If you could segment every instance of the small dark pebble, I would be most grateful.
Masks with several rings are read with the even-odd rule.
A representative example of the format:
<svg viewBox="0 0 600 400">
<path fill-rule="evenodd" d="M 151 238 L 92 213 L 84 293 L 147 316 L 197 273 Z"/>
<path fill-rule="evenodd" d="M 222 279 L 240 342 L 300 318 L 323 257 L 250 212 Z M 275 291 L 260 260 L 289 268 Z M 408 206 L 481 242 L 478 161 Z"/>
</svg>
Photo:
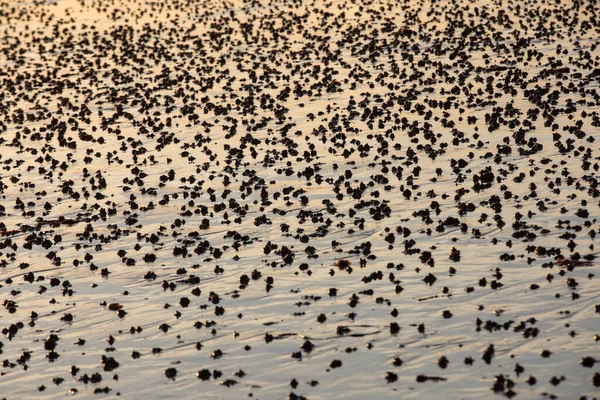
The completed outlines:
<svg viewBox="0 0 600 400">
<path fill-rule="evenodd" d="M 111 371 L 119 367 L 119 363 L 112 357 L 107 357 L 103 355 L 102 357 L 101 355 L 101 363 L 104 367 L 105 372 L 106 371 Z"/>
<path fill-rule="evenodd" d="M 543 350 L 540 355 L 544 358 L 549 358 L 552 354 L 553 353 L 548 350 Z"/>
<path fill-rule="evenodd" d="M 563 380 L 565 380 L 564 376 L 560 377 L 560 378 L 555 376 L 551 378 L 549 382 L 554 386 L 556 386 L 560 384 Z"/>
<path fill-rule="evenodd" d="M 397 381 L 398 377 L 398 375 L 392 372 L 387 372 L 385 377 L 388 383 L 391 383 Z"/>
<path fill-rule="evenodd" d="M 164 373 L 166 377 L 174 381 L 177 374 L 177 370 L 174 368 L 167 368 Z"/>
<path fill-rule="evenodd" d="M 597 360 L 596 360 L 592 357 L 587 356 L 581 359 L 581 365 L 588 368 L 592 368 Z"/>
<path fill-rule="evenodd" d="M 438 364 L 440 368 L 444 369 L 448 366 L 449 362 L 449 361 L 445 356 L 441 356 L 437 361 Z"/>
<path fill-rule="evenodd" d="M 525 371 L 524 367 L 523 367 L 517 363 L 514 368 L 514 371 L 516 374 L 518 376 Z"/>
<path fill-rule="evenodd" d="M 315 346 L 309 341 L 307 340 L 302 344 L 301 349 L 308 353 L 312 351 L 314 348 Z"/>
<path fill-rule="evenodd" d="M 196 374 L 197 377 L 202 380 L 209 380 L 211 376 L 211 372 L 207 369 L 201 369 L 203 370 L 199 370 Z"/>
</svg>

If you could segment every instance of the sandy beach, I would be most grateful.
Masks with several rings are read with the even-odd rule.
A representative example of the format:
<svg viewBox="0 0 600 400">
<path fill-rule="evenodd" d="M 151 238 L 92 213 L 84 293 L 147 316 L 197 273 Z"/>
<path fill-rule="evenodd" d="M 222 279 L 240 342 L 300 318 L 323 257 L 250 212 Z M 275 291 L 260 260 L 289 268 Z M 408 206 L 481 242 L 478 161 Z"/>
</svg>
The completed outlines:
<svg viewBox="0 0 600 400">
<path fill-rule="evenodd" d="M 600 212 L 600 50 L 600 9 L 596 1 L 427 0 L 415 1 L 185 1 L 67 0 L 20 2 L 0 2 L 0 293 L 4 308 L 0 312 L 0 399 L 120 398 L 125 399 L 516 399 L 597 398 L 600 388 L 600 294 L 597 240 Z"/>
</svg>

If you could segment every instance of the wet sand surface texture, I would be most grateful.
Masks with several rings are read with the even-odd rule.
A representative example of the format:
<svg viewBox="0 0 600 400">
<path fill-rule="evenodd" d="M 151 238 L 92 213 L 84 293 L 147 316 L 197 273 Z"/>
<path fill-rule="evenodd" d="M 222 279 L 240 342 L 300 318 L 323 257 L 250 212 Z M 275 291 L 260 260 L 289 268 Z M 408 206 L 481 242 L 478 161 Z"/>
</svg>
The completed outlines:
<svg viewBox="0 0 600 400">
<path fill-rule="evenodd" d="M 15 1 L 0 1 L 0 316 L 0 399 L 124 398 L 129 399 L 372 399 L 593 398 L 600 393 L 600 289 L 596 246 L 599 214 L 600 114 L 600 4 L 596 1 L 457 0 L 453 1 L 147 1 L 103 0 Z"/>
</svg>

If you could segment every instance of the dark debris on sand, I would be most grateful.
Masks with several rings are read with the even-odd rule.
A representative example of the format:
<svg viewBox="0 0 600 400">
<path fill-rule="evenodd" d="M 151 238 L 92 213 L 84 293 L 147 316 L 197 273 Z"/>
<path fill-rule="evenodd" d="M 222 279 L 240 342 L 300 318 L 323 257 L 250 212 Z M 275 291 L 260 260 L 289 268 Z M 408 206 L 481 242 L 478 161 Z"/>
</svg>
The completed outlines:
<svg viewBox="0 0 600 400">
<path fill-rule="evenodd" d="M 214 396 L 299 399 L 354 394 L 358 397 L 395 398 L 434 386 L 438 397 L 468 389 L 483 399 L 493 393 L 502 396 L 586 397 L 600 386 L 597 368 L 599 313 L 595 241 L 600 213 L 600 16 L 597 1 L 504 0 L 446 1 L 223 1 L 40 0 L 28 3 L 0 2 L 0 287 L 2 296 L 2 395 L 22 397 L 105 394 L 129 397 L 188 396 L 187 390 Z"/>
</svg>

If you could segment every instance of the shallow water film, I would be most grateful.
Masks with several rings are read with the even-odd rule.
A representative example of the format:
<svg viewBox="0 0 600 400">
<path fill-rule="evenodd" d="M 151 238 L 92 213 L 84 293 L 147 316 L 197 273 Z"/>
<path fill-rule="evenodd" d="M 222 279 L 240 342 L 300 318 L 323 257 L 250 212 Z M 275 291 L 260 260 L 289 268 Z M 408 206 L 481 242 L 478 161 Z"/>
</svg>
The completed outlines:
<svg viewBox="0 0 600 400">
<path fill-rule="evenodd" d="M 596 244 L 600 211 L 600 49 L 600 5 L 595 1 L 440 0 L 404 1 L 70 0 L 28 1 L 0 1 L 0 320 L 0 399 L 122 398 L 127 399 L 371 399 L 594 398 L 600 391 L 600 291 Z"/>
</svg>

